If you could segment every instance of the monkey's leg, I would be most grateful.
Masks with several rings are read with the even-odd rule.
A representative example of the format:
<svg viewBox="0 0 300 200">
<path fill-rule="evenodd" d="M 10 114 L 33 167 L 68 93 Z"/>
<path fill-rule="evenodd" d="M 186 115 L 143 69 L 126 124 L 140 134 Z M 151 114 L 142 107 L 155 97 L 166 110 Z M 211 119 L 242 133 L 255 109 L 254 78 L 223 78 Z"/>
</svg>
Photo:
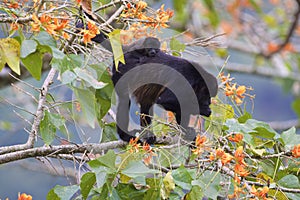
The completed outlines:
<svg viewBox="0 0 300 200">
<path fill-rule="evenodd" d="M 130 103 L 129 96 L 125 95 L 121 96 L 119 96 L 119 100 L 118 102 L 116 115 L 117 129 L 119 136 L 123 141 L 125 141 L 129 142 L 131 138 L 135 138 L 135 136 L 130 135 L 128 130 L 129 120 L 129 113 Z"/>
<path fill-rule="evenodd" d="M 146 127 L 150 125 L 151 123 L 151 119 L 150 115 L 153 116 L 153 112 L 152 105 L 141 104 L 141 113 L 140 122 L 142 127 Z M 148 144 L 152 144 L 155 143 L 156 139 L 155 135 L 149 130 L 144 130 L 145 134 L 142 138 L 144 138 Z"/>
<path fill-rule="evenodd" d="M 151 124 L 151 119 L 150 115 L 153 116 L 153 109 L 151 109 L 152 105 L 149 105 L 141 104 L 141 108 L 140 113 L 141 113 L 140 118 L 140 123 L 142 127 L 146 127 Z"/>
</svg>

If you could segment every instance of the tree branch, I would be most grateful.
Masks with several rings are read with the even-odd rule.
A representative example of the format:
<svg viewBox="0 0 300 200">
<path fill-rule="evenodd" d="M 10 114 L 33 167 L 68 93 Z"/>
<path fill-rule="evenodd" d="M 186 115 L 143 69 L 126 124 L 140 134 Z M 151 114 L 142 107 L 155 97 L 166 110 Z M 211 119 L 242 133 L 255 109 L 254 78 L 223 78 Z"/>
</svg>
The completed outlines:
<svg viewBox="0 0 300 200">
<path fill-rule="evenodd" d="M 286 36 L 284 41 L 281 43 L 277 49 L 267 54 L 262 53 L 263 56 L 267 58 L 269 58 L 273 56 L 275 54 L 281 51 L 289 42 L 293 34 L 296 29 L 298 24 L 298 20 L 300 15 L 300 1 L 298 0 L 297 1 L 298 7 L 296 13 L 294 15 L 294 20 L 291 25 L 288 31 L 287 36 Z"/>
<path fill-rule="evenodd" d="M 56 71 L 53 67 L 49 72 L 47 77 L 44 82 L 40 90 L 40 95 L 37 108 L 34 119 L 30 134 L 29 135 L 27 142 L 24 144 L 10 146 L 2 147 L 0 149 L 0 155 L 3 154 L 7 153 L 21 150 L 31 148 L 34 146 L 34 141 L 36 136 L 38 132 L 40 123 L 44 115 L 44 104 L 45 104 L 49 86 L 52 84 Z M 49 59 L 47 59 L 48 65 L 50 62 L 52 57 Z M 51 54 L 45 54 L 45 56 L 49 56 Z"/>
<path fill-rule="evenodd" d="M 5 155 L 0 155 L 0 164 L 2 164 L 24 159 L 29 158 L 40 156 L 44 157 L 46 156 L 50 156 L 63 154 L 78 153 L 90 152 L 91 153 L 99 153 L 105 150 L 118 148 L 125 147 L 127 143 L 122 141 L 113 141 L 111 142 L 110 142 L 98 144 L 93 143 L 89 144 L 82 144 L 78 145 L 74 144 L 70 145 L 65 145 L 49 146 L 39 147 L 23 150 L 18 151 L 4 154 Z"/>
</svg>

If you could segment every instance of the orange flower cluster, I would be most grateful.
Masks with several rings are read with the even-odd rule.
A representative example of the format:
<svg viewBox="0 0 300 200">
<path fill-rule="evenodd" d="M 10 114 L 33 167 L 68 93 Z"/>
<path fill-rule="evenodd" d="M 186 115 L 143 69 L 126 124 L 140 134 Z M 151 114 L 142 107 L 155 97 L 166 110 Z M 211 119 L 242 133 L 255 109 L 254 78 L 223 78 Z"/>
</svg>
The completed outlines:
<svg viewBox="0 0 300 200">
<path fill-rule="evenodd" d="M 292 151 L 292 153 L 293 157 L 298 158 L 300 157 L 300 144 L 299 144 L 295 146 L 294 147 Z"/>
<path fill-rule="evenodd" d="M 123 12 L 121 16 L 122 17 L 136 20 L 137 18 L 138 22 L 134 23 L 130 26 L 129 30 L 125 30 L 123 31 L 123 35 L 126 40 L 125 44 L 129 42 L 133 39 L 133 38 L 138 39 L 145 36 L 150 36 L 152 35 L 151 30 L 149 34 L 147 31 L 148 28 L 152 28 L 153 30 L 168 27 L 167 23 L 172 16 L 173 16 L 173 12 L 169 9 L 165 10 L 163 4 L 154 14 L 152 13 L 148 15 L 146 8 L 147 8 L 147 3 L 143 1 L 139 1 L 134 5 L 136 6 L 132 6 L 132 4 L 128 3 L 126 8 Z M 135 35 L 138 34 L 137 36 Z"/>
<path fill-rule="evenodd" d="M 32 200 L 32 196 L 30 195 L 26 195 L 28 194 L 22 193 L 21 196 L 19 192 L 18 196 L 18 200 Z"/>
<path fill-rule="evenodd" d="M 130 153 L 139 152 L 141 146 L 138 142 L 139 138 L 137 137 L 135 138 L 131 138 L 129 142 L 129 151 Z"/>
<path fill-rule="evenodd" d="M 25 6 L 23 5 L 29 1 L 27 0 L 3 0 L 3 2 L 7 8 L 12 9 L 17 9 L 23 7 L 21 6 Z"/>
<path fill-rule="evenodd" d="M 219 77 L 220 77 L 222 83 L 225 87 L 225 95 L 232 98 L 238 106 L 239 105 L 243 103 L 243 99 L 245 98 L 245 95 L 249 96 L 250 98 L 254 98 L 254 96 L 252 96 L 246 93 L 246 90 L 254 90 L 250 87 L 251 88 L 246 88 L 246 86 L 242 85 L 237 87 L 237 83 L 232 83 L 233 78 L 230 77 L 230 75 L 229 73 L 226 77 L 224 74 L 225 73 L 220 73 Z"/>
<path fill-rule="evenodd" d="M 143 160 L 146 165 L 149 165 L 151 162 L 153 156 L 156 156 L 156 154 L 154 153 L 152 148 L 149 144 L 145 143 L 143 145 L 143 149 L 145 152 L 144 156 L 145 156 Z"/>
<path fill-rule="evenodd" d="M 135 39 L 139 39 L 150 35 L 147 31 L 147 27 L 142 25 L 141 23 L 133 23 L 128 30 L 121 30 L 120 35 L 121 40 L 122 44 L 127 44 L 132 42 L 134 38 Z"/>
<path fill-rule="evenodd" d="M 239 133 L 235 134 L 232 136 L 231 134 L 228 138 L 228 140 L 232 141 L 233 142 L 239 143 L 240 142 L 243 140 L 243 134 Z"/>
<path fill-rule="evenodd" d="M 171 9 L 164 10 L 164 4 L 156 11 L 155 16 L 147 16 L 145 10 L 146 6 L 147 8 L 147 3 L 143 1 L 139 1 L 134 7 L 129 3 L 127 4 L 127 8 L 125 9 L 123 14 L 121 16 L 125 18 L 129 18 L 138 19 L 142 21 L 142 23 L 149 27 L 155 28 L 159 28 L 161 27 L 165 28 L 168 27 L 167 23 L 169 20 L 173 15 L 173 11 L 169 10 Z"/>
<path fill-rule="evenodd" d="M 148 144 L 144 142 L 143 146 L 140 145 L 140 143 L 138 143 L 139 138 L 137 137 L 134 139 L 132 138 L 129 143 L 129 152 L 132 153 L 137 153 L 141 151 L 142 149 L 144 152 L 144 156 L 143 160 L 146 165 L 149 165 L 151 162 L 153 156 L 157 156 L 156 155 L 153 151 L 152 147 Z"/>
<path fill-rule="evenodd" d="M 233 156 L 228 153 L 225 153 L 223 149 L 218 148 L 215 152 L 215 154 L 213 153 L 210 154 L 210 160 L 221 159 L 222 166 L 223 165 L 225 165 L 230 162 L 233 158 Z"/>
<path fill-rule="evenodd" d="M 239 187 L 241 179 L 240 178 L 240 177 L 244 177 L 248 175 L 250 171 L 246 170 L 247 165 L 248 166 L 244 160 L 245 155 L 244 155 L 242 146 L 241 146 L 237 148 L 234 155 L 235 164 L 234 169 L 234 193 L 228 196 L 229 199 L 234 199 L 238 198 L 241 194 L 245 194 L 247 192 L 243 191 L 245 190 L 245 186 L 241 187 Z"/>
<path fill-rule="evenodd" d="M 33 23 L 32 21 L 31 26 L 31 30 L 34 32 L 38 32 L 42 29 L 46 30 L 50 35 L 55 35 L 53 36 L 60 34 L 66 39 L 70 38 L 69 37 L 69 36 L 65 31 L 64 33 L 63 29 L 66 28 L 69 22 L 69 20 L 65 19 L 60 19 L 54 18 L 46 14 L 41 15 L 39 18 L 34 14 L 32 16 Z"/>
<path fill-rule="evenodd" d="M 87 24 L 87 29 L 82 29 L 81 32 L 83 35 L 83 42 L 86 44 L 92 41 L 90 40 L 95 37 L 98 34 L 100 34 L 100 32 L 97 26 L 94 21 L 90 21 L 90 19 Z"/>
<path fill-rule="evenodd" d="M 271 200 L 274 198 L 268 198 L 268 197 L 267 193 L 269 192 L 269 188 L 266 186 L 262 188 L 261 187 L 256 189 L 254 185 L 252 185 L 251 191 L 251 195 L 252 194 L 260 199 L 265 200 Z M 251 200 L 255 200 L 253 197 Z"/>
<path fill-rule="evenodd" d="M 244 155 L 243 151 L 243 147 L 241 145 L 240 148 L 239 146 L 235 152 L 234 156 L 236 163 L 234 169 L 235 174 L 240 175 L 238 176 L 244 177 L 248 175 L 250 173 L 245 169 L 247 166 L 247 165 L 245 161 L 244 160 L 245 155 Z"/>
<path fill-rule="evenodd" d="M 199 133 L 196 137 L 195 144 L 196 148 L 191 150 L 193 151 L 192 152 L 197 155 L 200 156 L 203 152 L 205 150 L 210 150 L 210 147 L 209 149 L 207 142 L 208 144 L 208 142 L 205 136 L 201 136 Z"/>
</svg>

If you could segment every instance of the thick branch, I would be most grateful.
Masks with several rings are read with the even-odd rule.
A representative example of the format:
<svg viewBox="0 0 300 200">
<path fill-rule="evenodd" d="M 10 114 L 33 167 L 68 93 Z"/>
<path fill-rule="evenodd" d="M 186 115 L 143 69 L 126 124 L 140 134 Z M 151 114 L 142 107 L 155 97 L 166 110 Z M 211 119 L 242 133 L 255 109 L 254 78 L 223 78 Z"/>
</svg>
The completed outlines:
<svg viewBox="0 0 300 200">
<path fill-rule="evenodd" d="M 124 147 L 127 143 L 122 141 L 114 141 L 105 143 L 97 144 L 90 144 L 70 145 L 66 145 L 50 146 L 38 147 L 19 151 L 15 152 L 7 153 L 3 155 L 0 155 L 0 164 L 8 163 L 14 161 L 35 157 L 42 156 L 42 157 L 62 154 L 81 153 L 88 152 L 95 153 L 99 153 L 103 151 L 104 150 L 112 149 Z"/>
</svg>

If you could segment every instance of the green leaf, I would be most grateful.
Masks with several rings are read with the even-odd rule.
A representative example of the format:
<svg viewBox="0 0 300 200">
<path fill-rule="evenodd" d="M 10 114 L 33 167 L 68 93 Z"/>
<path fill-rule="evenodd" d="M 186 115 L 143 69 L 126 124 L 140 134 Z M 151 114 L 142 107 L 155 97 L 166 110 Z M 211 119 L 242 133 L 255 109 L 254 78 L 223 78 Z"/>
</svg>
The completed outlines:
<svg viewBox="0 0 300 200">
<path fill-rule="evenodd" d="M 285 150 L 287 151 L 292 149 L 295 145 L 300 144 L 300 138 L 298 134 L 296 134 L 296 128 L 294 127 L 290 128 L 289 130 L 285 131 L 281 134 L 281 137 L 283 141 L 285 146 Z"/>
<path fill-rule="evenodd" d="M 3 69 L 6 63 L 11 69 L 13 71 L 19 75 L 20 75 L 20 45 L 18 41 L 12 38 L 3 38 L 5 39 L 0 39 L 0 71 Z"/>
<path fill-rule="evenodd" d="M 106 154 L 102 156 L 95 160 L 90 161 L 89 164 L 91 168 L 95 168 L 99 166 L 103 166 L 107 167 L 111 169 L 116 169 L 115 163 L 116 161 L 116 155 L 114 151 L 113 150 L 109 150 Z"/>
<path fill-rule="evenodd" d="M 253 130 L 255 130 L 256 134 L 260 136 L 260 137 L 274 139 L 280 138 L 280 136 L 275 130 L 270 127 L 270 125 L 264 122 L 259 121 L 252 119 L 250 119 L 246 121 L 245 126 L 247 126 Z"/>
<path fill-rule="evenodd" d="M 243 116 L 242 114 L 242 116 L 238 118 L 238 122 L 241 123 L 245 123 L 247 120 L 252 118 L 252 115 L 250 113 L 246 112 L 245 112 Z"/>
<path fill-rule="evenodd" d="M 33 38 L 39 42 L 39 44 L 48 46 L 55 47 L 57 46 L 57 44 L 53 37 L 50 35 L 45 31 L 40 31 L 42 32 L 38 32 L 40 33 Z"/>
<path fill-rule="evenodd" d="M 41 136 L 43 140 L 46 145 L 50 145 L 53 141 L 55 137 L 56 133 L 56 129 L 54 125 L 51 122 L 50 117 L 50 113 L 47 111 L 45 111 L 45 114 L 41 122 L 40 126 L 40 130 Z"/>
<path fill-rule="evenodd" d="M 25 58 L 26 57 L 30 54 L 35 52 L 38 45 L 38 43 L 34 40 L 25 40 L 22 42 L 21 49 L 21 58 Z"/>
<path fill-rule="evenodd" d="M 295 112 L 300 120 L 300 98 L 298 98 L 292 103 L 292 107 Z"/>
<path fill-rule="evenodd" d="M 146 176 L 148 174 L 154 174 L 159 173 L 159 171 L 154 169 L 150 169 L 144 165 L 141 161 L 132 161 L 120 172 L 123 174 L 129 177 L 134 178 L 141 176 Z"/>
<path fill-rule="evenodd" d="M 88 196 L 91 190 L 96 182 L 96 178 L 95 173 L 92 172 L 88 172 L 84 174 L 81 179 L 80 183 L 80 187 L 81 193 L 83 197 L 83 199 L 87 199 Z"/>
<path fill-rule="evenodd" d="M 170 197 L 171 191 L 173 191 L 175 188 L 175 183 L 171 173 L 171 171 L 169 171 L 163 179 L 163 187 L 161 191 L 162 195 L 161 193 L 163 199 L 168 199 Z"/>
<path fill-rule="evenodd" d="M 95 79 L 91 74 L 91 73 L 84 69 L 79 68 L 75 68 L 74 71 L 78 77 L 87 82 L 91 86 L 96 89 L 100 89 L 106 86 L 107 84 L 104 83 L 100 81 L 100 82 Z"/>
<path fill-rule="evenodd" d="M 63 51 L 60 50 L 52 46 L 51 45 L 51 49 L 53 53 L 53 58 L 59 59 L 63 59 L 65 57 L 65 53 L 64 55 Z"/>
<path fill-rule="evenodd" d="M 117 72 L 118 70 L 118 66 L 119 62 L 125 64 L 124 54 L 122 48 L 122 44 L 120 38 L 120 29 L 115 29 L 114 31 L 108 34 L 110 41 L 114 57 L 114 62 Z"/>
<path fill-rule="evenodd" d="M 180 166 L 180 167 L 172 172 L 172 174 L 175 184 L 185 190 L 190 190 L 192 187 L 191 183 L 193 179 L 189 172 L 187 170 L 184 166 Z"/>
<path fill-rule="evenodd" d="M 65 124 L 65 119 L 61 115 L 53 113 L 48 113 L 49 119 L 52 125 L 53 125 L 58 129 Z"/>
<path fill-rule="evenodd" d="M 161 179 L 149 178 L 146 179 L 146 184 L 149 185 L 150 189 L 147 190 L 145 195 L 143 199 L 144 200 L 161 200 L 160 194 L 160 190 L 162 183 Z"/>
<path fill-rule="evenodd" d="M 94 172 L 96 175 L 97 187 L 99 188 L 103 187 L 104 184 L 108 182 L 108 180 L 109 176 L 108 176 L 110 172 L 108 169 L 109 168 L 103 167 L 99 166 L 101 167 L 99 167 L 95 169 L 94 168 Z"/>
<path fill-rule="evenodd" d="M 35 79 L 40 80 L 41 76 L 42 67 L 43 61 L 42 63 L 43 56 L 44 55 L 40 53 L 42 52 L 37 51 L 33 53 L 32 53 L 26 57 L 21 59 L 23 63 L 26 68 Z"/>
<path fill-rule="evenodd" d="M 298 188 L 299 190 L 300 186 L 300 185 L 298 177 L 294 175 L 286 175 L 286 176 L 279 180 L 278 183 L 281 186 L 289 188 Z"/>
<path fill-rule="evenodd" d="M 121 183 L 117 185 L 116 190 L 118 193 L 119 198 L 123 200 L 139 200 L 143 199 L 146 189 L 141 188 L 139 190 L 135 188 L 133 184 L 125 184 Z"/>
<path fill-rule="evenodd" d="M 59 198 L 58 195 L 54 192 L 54 188 L 52 188 L 48 193 L 46 199 L 47 200 L 61 200 L 60 196 Z"/>
<path fill-rule="evenodd" d="M 69 70 L 66 70 L 66 71 L 62 73 L 61 78 L 61 82 L 64 84 L 69 84 L 73 82 L 76 78 L 77 77 L 75 73 Z"/>
<path fill-rule="evenodd" d="M 80 104 L 84 115 L 89 125 L 93 128 L 95 127 L 96 114 L 95 109 L 95 96 L 93 92 L 87 89 L 74 88 L 74 93 Z"/>
<path fill-rule="evenodd" d="M 116 134 L 117 133 L 116 128 L 116 123 L 112 122 L 114 123 L 106 124 L 105 123 L 103 130 L 102 138 L 101 142 L 103 142 L 101 143 L 115 140 L 118 140 L 118 138 Z"/>
<path fill-rule="evenodd" d="M 170 42 L 170 46 L 171 50 L 175 51 L 182 52 L 185 50 L 186 46 L 186 45 L 182 43 L 178 40 L 175 38 L 173 36 Z"/>
<path fill-rule="evenodd" d="M 200 186 L 205 196 L 212 199 L 217 199 L 218 194 L 221 189 L 222 188 L 220 184 L 221 180 L 221 176 L 220 173 L 216 172 L 209 171 L 205 171 L 197 180 L 192 181 L 192 185 L 195 186 Z"/>
<path fill-rule="evenodd" d="M 53 188 L 53 189 L 55 193 L 59 198 L 61 200 L 70 200 L 73 195 L 79 190 L 79 186 L 78 185 L 66 186 L 62 186 L 58 185 Z"/>
<path fill-rule="evenodd" d="M 203 192 L 200 186 L 194 185 L 196 186 L 192 186 L 192 188 L 189 193 L 187 193 L 184 199 L 186 200 L 190 200 L 201 199 L 204 197 L 203 194 Z"/>
<path fill-rule="evenodd" d="M 273 177 L 275 172 L 276 166 L 276 159 L 279 159 L 277 158 L 273 159 L 265 159 L 260 162 L 259 161 L 260 169 L 261 167 L 263 173 L 260 174 L 267 174 L 263 176 L 266 176 Z"/>
</svg>

